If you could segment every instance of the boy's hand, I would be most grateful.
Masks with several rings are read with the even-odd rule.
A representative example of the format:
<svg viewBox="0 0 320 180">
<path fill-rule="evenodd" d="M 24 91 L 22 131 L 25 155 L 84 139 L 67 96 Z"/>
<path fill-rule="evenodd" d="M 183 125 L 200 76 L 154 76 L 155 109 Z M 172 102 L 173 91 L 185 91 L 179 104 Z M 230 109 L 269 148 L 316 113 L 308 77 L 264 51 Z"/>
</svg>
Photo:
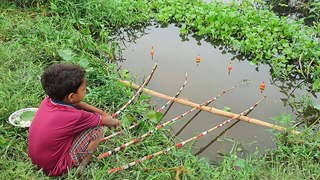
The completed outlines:
<svg viewBox="0 0 320 180">
<path fill-rule="evenodd" d="M 118 128 L 120 125 L 120 121 L 116 119 L 112 119 L 114 120 L 114 123 L 112 127 L 116 129 L 118 129 Z"/>
<path fill-rule="evenodd" d="M 102 125 L 109 127 L 111 129 L 113 128 L 118 129 L 118 128 L 120 125 L 120 121 L 116 119 L 114 119 L 110 116 L 102 116 L 103 120 L 102 118 Z"/>
</svg>

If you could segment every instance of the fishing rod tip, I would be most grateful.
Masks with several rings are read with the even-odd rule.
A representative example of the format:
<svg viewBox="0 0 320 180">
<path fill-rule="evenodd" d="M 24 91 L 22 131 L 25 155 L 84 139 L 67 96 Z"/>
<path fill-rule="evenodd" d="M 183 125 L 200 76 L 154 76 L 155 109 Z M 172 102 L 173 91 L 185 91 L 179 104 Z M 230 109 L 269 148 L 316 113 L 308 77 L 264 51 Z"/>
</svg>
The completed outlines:
<svg viewBox="0 0 320 180">
<path fill-rule="evenodd" d="M 266 98 L 266 95 L 263 97 Z"/>
</svg>

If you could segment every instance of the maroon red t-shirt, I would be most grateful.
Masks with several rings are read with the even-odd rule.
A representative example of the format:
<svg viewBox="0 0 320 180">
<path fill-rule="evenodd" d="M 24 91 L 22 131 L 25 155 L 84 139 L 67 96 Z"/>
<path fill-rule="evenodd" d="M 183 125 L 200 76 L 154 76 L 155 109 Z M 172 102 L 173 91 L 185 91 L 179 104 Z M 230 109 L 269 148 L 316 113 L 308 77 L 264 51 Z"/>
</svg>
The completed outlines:
<svg viewBox="0 0 320 180">
<path fill-rule="evenodd" d="M 67 167 L 71 169 L 72 162 L 69 153 L 73 140 L 78 133 L 89 128 L 97 126 L 101 126 L 102 122 L 101 117 L 98 113 L 91 113 L 83 110 L 79 110 L 70 104 L 54 100 L 48 97 L 46 97 L 42 102 L 35 116 L 29 129 L 28 140 L 28 155 L 31 159 L 33 163 L 37 165 L 39 169 L 43 168 L 44 173 L 50 176 L 59 176 L 67 172 Z"/>
</svg>

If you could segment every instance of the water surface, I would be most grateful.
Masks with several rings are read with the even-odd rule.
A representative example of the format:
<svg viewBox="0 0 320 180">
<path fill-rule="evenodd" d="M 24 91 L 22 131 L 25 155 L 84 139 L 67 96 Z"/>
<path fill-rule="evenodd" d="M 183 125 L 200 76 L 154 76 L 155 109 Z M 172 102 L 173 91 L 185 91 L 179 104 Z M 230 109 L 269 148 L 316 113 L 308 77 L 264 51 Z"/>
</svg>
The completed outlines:
<svg viewBox="0 0 320 180">
<path fill-rule="evenodd" d="M 233 86 L 237 86 L 235 89 L 231 90 L 210 104 L 209 106 L 219 109 L 224 109 L 224 107 L 229 107 L 233 113 L 240 113 L 249 108 L 265 95 L 268 97 L 250 113 L 249 116 L 260 120 L 274 124 L 276 122 L 269 118 L 281 113 L 292 114 L 292 119 L 296 118 L 295 112 L 289 107 L 282 102 L 282 100 L 288 99 L 287 92 L 281 92 L 280 87 L 291 91 L 294 88 L 286 88 L 292 86 L 291 82 L 287 83 L 273 80 L 270 74 L 270 67 L 266 65 L 254 66 L 234 52 L 229 52 L 224 47 L 207 42 L 199 37 L 182 37 L 179 33 L 179 29 L 172 24 L 165 28 L 150 26 L 145 29 L 143 35 L 135 34 L 140 37 L 133 41 L 124 43 L 127 49 L 123 51 L 123 58 L 127 59 L 121 63 L 123 69 L 129 69 L 131 76 L 137 76 L 136 84 L 142 84 L 142 82 L 149 74 L 156 60 L 158 62 L 158 66 L 147 88 L 171 97 L 175 95 L 184 82 L 184 76 L 187 71 L 188 75 L 188 84 L 179 96 L 187 99 L 192 102 L 200 104 L 215 97 L 225 90 Z M 198 139 L 193 145 L 192 153 L 201 156 L 207 157 L 213 160 L 220 160 L 216 152 L 228 153 L 234 143 L 225 139 L 230 139 L 240 142 L 244 151 L 251 153 L 255 152 L 257 146 L 263 154 L 264 150 L 276 146 L 271 140 L 274 137 L 266 130 L 269 128 L 241 121 L 226 133 L 222 136 L 223 141 L 217 141 L 205 149 L 200 150 L 212 141 L 218 135 L 232 123 L 230 123 Z M 199 133 L 207 130 L 229 119 L 229 118 L 202 111 L 186 128 L 181 131 L 176 140 L 178 142 L 189 139 Z M 174 118 L 193 108 L 175 102 L 174 104 L 163 120 L 165 122 Z M 172 125 L 172 133 L 175 134 L 182 128 L 187 121 L 181 121 Z M 155 102 L 159 108 L 168 101 L 157 97 L 152 97 L 151 105 Z M 306 94 L 306 90 L 297 88 L 293 91 L 292 95 Z M 266 84 L 266 89 L 261 93 L 259 87 L 263 80 Z M 198 111 L 195 111 L 184 117 L 188 121 Z M 233 68 L 228 76 L 228 64 L 232 60 Z M 151 46 L 154 46 L 154 60 L 151 59 L 150 50 Z M 196 61 L 197 54 L 200 54 L 201 60 L 198 67 Z M 319 99 L 314 99 L 315 103 L 320 103 Z M 243 80 L 249 80 L 249 83 L 244 84 Z M 234 57 L 239 57 L 240 60 Z"/>
</svg>

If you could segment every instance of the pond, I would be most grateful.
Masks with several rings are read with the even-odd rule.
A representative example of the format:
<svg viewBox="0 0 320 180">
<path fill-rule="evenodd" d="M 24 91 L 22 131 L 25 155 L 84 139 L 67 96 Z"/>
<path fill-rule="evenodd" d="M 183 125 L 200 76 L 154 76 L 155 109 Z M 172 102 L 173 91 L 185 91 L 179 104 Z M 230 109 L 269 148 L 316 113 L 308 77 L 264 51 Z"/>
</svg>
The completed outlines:
<svg viewBox="0 0 320 180">
<path fill-rule="evenodd" d="M 305 94 L 308 92 L 303 88 L 296 88 L 298 82 L 282 82 L 275 79 L 270 76 L 270 67 L 267 65 L 251 65 L 250 62 L 238 54 L 216 43 L 205 40 L 197 36 L 182 36 L 179 32 L 179 28 L 172 25 L 152 25 L 121 34 L 122 42 L 122 47 L 127 48 L 122 53 L 123 62 L 119 63 L 123 69 L 128 69 L 132 77 L 136 77 L 136 84 L 141 85 L 144 80 L 149 74 L 156 60 L 158 62 L 158 66 L 147 88 L 171 97 L 175 95 L 182 85 L 184 81 L 185 74 L 188 73 L 188 82 L 179 97 L 195 103 L 200 104 L 215 97 L 225 90 L 233 86 L 238 86 L 227 92 L 208 106 L 223 110 L 227 106 L 231 112 L 238 114 L 249 108 L 266 95 L 266 99 L 255 108 L 248 116 L 270 123 L 275 124 L 275 121 L 269 118 L 283 113 L 292 115 L 290 119 L 296 119 L 297 112 L 292 110 L 289 106 L 284 103 L 289 97 Z M 244 155 L 247 153 L 254 153 L 257 146 L 262 154 L 268 149 L 276 146 L 272 141 L 273 136 L 268 132 L 266 127 L 241 121 L 229 130 L 221 137 L 222 141 L 210 142 L 214 139 L 232 123 L 226 125 L 200 138 L 193 144 L 192 153 L 201 157 L 206 157 L 212 160 L 221 161 L 220 155 L 228 153 L 233 145 L 233 141 L 237 141 L 241 143 L 239 155 Z M 183 129 L 182 129 L 186 122 L 194 116 L 198 110 L 184 117 L 185 121 L 180 121 L 170 126 L 172 133 L 177 135 L 176 142 L 184 141 L 229 119 L 229 118 L 213 114 L 203 111 L 198 115 Z M 170 120 L 193 108 L 175 102 L 164 118 L 163 122 Z M 156 110 L 168 101 L 154 96 L 149 104 L 156 103 Z M 266 85 L 265 90 L 261 93 L 259 86 L 264 81 Z M 154 57 L 152 61 L 150 53 L 151 46 L 154 46 Z M 232 60 L 232 69 L 228 76 L 228 64 Z M 197 66 L 196 57 L 200 54 L 200 62 Z M 320 104 L 319 98 L 312 99 L 316 104 Z M 162 112 L 166 112 L 165 108 Z"/>
</svg>

